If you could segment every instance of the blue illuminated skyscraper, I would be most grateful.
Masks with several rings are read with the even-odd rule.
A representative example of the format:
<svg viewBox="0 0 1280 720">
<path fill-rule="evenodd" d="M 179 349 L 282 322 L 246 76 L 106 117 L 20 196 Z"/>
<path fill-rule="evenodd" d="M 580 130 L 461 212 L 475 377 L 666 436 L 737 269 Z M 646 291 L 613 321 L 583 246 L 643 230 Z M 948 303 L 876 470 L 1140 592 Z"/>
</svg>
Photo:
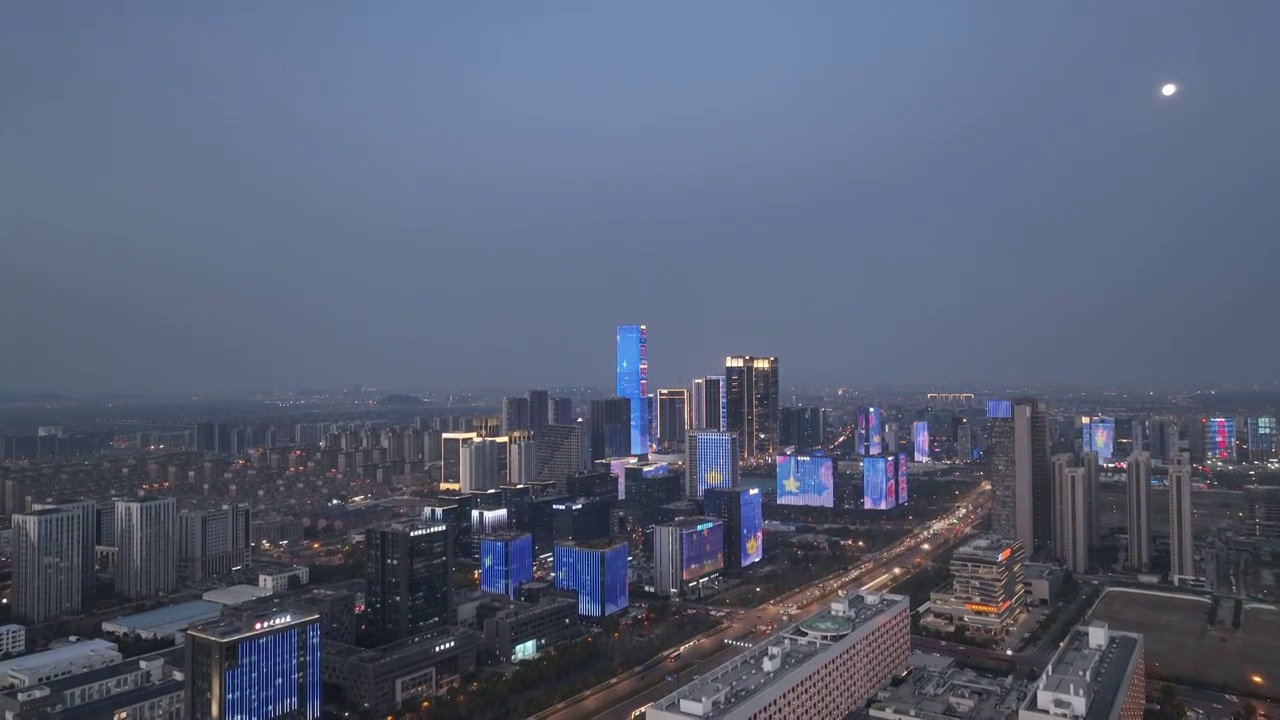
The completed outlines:
<svg viewBox="0 0 1280 720">
<path fill-rule="evenodd" d="M 617 362 L 616 396 L 630 399 L 630 453 L 638 455 L 650 452 L 650 428 L 647 377 L 647 331 L 645 325 L 622 325 L 617 328 L 616 352 Z"/>
<path fill-rule="evenodd" d="M 586 617 L 601 617 L 611 615 L 627 607 L 629 602 L 628 566 L 629 562 L 629 546 L 626 540 L 615 541 L 608 540 L 583 543 L 556 543 L 553 553 L 555 588 L 565 590 L 572 590 L 578 593 L 579 615 Z"/>
<path fill-rule="evenodd" d="M 702 497 L 705 515 L 720 519 L 724 524 L 724 567 L 731 570 L 737 570 L 748 566 L 761 559 L 763 534 L 762 497 L 758 487 L 739 487 L 730 488 L 708 488 Z"/>
<path fill-rule="evenodd" d="M 1114 453 L 1115 431 L 1115 421 L 1113 417 L 1091 416 L 1082 416 L 1081 421 L 1082 445 L 1082 452 L 1096 452 L 1099 460 L 1104 462 L 1110 459 Z"/>
<path fill-rule="evenodd" d="M 230 720 L 244 718 L 267 720 L 316 720 L 321 717 L 322 694 L 321 665 L 321 620 L 316 613 L 274 609 L 267 612 L 214 621 L 189 628 L 186 634 L 185 716 L 191 720 Z"/>
<path fill-rule="evenodd" d="M 704 430 L 697 430 L 689 433 L 689 439 L 687 443 L 686 482 L 686 493 L 689 498 L 701 498 L 707 488 L 730 488 L 739 484 L 741 449 L 738 433 Z"/>
<path fill-rule="evenodd" d="M 501 594 L 514 599 L 519 586 L 532 580 L 533 562 L 533 538 L 531 534 L 516 532 L 504 532 L 483 536 L 480 541 L 480 587 L 482 591 L 495 594 Z"/>
<path fill-rule="evenodd" d="M 913 453 L 915 462 L 928 462 L 930 458 L 930 449 L 931 451 L 928 421 L 915 421 L 912 426 L 913 444 Z"/>
</svg>

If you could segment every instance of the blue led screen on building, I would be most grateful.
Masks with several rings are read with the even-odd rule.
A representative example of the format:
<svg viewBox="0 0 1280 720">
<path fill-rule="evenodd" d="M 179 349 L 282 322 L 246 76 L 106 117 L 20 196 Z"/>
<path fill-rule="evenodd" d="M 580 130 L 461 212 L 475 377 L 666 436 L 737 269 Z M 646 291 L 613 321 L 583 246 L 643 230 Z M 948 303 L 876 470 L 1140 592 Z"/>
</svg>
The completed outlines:
<svg viewBox="0 0 1280 720">
<path fill-rule="evenodd" d="M 631 415 L 630 430 L 630 453 L 639 455 L 650 453 L 650 435 L 649 404 L 647 382 L 647 328 L 642 325 L 625 325 L 617 327 L 617 360 L 616 395 L 629 398 Z"/>
<path fill-rule="evenodd" d="M 1003 419 L 1007 419 L 1012 418 L 1012 407 L 1013 405 L 1011 400 L 988 400 L 986 404 L 988 418 Z"/>
<path fill-rule="evenodd" d="M 897 471 L 898 485 L 897 502 L 900 506 L 908 501 L 908 487 L 907 480 L 908 476 L 907 465 L 907 456 L 904 454 L 899 454 Z"/>
<path fill-rule="evenodd" d="M 914 462 L 927 462 L 930 457 L 930 441 L 928 425 L 927 421 L 915 421 L 912 426 L 914 458 Z"/>
<path fill-rule="evenodd" d="M 726 488 L 735 486 L 738 482 L 738 455 L 731 432 L 699 432 L 696 436 L 697 467 L 696 490 L 697 497 L 701 498 L 707 488 Z"/>
<path fill-rule="evenodd" d="M 512 538 L 482 538 L 480 544 L 480 556 L 481 560 L 480 577 L 481 591 L 514 597 L 519 586 L 532 580 L 533 564 L 533 539 L 531 534 L 523 534 Z"/>
<path fill-rule="evenodd" d="M 877 510 L 886 510 L 892 507 L 889 500 L 887 487 L 889 458 L 883 457 L 866 457 L 863 461 L 863 477 L 864 509 Z"/>
<path fill-rule="evenodd" d="M 626 607 L 629 601 L 628 569 L 629 553 L 628 545 L 624 542 L 608 548 L 599 549 L 568 545 L 555 545 L 553 552 L 555 586 L 559 589 L 576 591 L 578 595 L 579 614 L 588 617 L 601 617 L 610 615 Z"/>
<path fill-rule="evenodd" d="M 762 559 L 763 528 L 762 505 L 762 496 L 758 488 L 753 487 L 745 492 L 740 493 L 740 501 L 741 547 L 740 554 L 742 567 L 746 567 Z"/>
<path fill-rule="evenodd" d="M 237 663 L 224 671 L 222 705 L 227 717 L 261 718 L 265 720 L 289 716 L 303 710 L 303 718 L 314 720 L 321 717 L 321 628 L 318 620 L 301 626 L 248 637 L 236 646 Z"/>
<path fill-rule="evenodd" d="M 889 455 L 885 464 L 885 478 L 884 482 L 885 486 L 884 494 L 886 505 L 890 508 L 897 506 L 897 455 Z"/>
<path fill-rule="evenodd" d="M 709 520 L 693 528 L 686 529 L 681 532 L 682 574 L 684 582 L 689 582 L 722 569 L 724 565 L 724 522 Z"/>
<path fill-rule="evenodd" d="M 784 455 L 776 457 L 777 479 L 777 504 L 834 507 L 834 467 L 832 458 L 818 455 Z"/>
</svg>

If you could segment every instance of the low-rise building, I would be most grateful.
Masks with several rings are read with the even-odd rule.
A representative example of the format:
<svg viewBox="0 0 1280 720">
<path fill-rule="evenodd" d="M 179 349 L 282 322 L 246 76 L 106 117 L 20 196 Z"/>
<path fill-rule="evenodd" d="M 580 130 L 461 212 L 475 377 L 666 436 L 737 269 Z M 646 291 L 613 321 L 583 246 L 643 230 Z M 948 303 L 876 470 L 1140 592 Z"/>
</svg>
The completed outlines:
<svg viewBox="0 0 1280 720">
<path fill-rule="evenodd" d="M 1061 601 L 1064 581 L 1064 574 L 1062 570 L 1049 565 L 1034 563 L 1026 563 L 1023 567 L 1023 582 L 1025 601 L 1028 605 L 1052 606 Z"/>
<path fill-rule="evenodd" d="M 1088 625 L 1075 627 L 1060 647 L 1035 685 L 1035 691 L 1026 698 L 1019 710 L 1018 720 L 1142 720 L 1146 701 L 1146 679 L 1143 636 L 1136 634 L 1111 631 L 1105 622 L 1094 621 Z"/>
<path fill-rule="evenodd" d="M 957 667 L 952 659 L 917 653 L 909 659 L 912 672 L 901 681 L 881 690 L 867 710 L 867 715 L 874 720 L 1014 720 L 1022 703 L 1033 690 L 1030 682 L 1007 675 L 994 675 Z"/>
<path fill-rule="evenodd" d="M 15 688 L 24 688 L 120 663 L 123 659 L 117 645 L 106 640 L 73 638 L 70 642 L 62 646 L 0 662 L 0 689 Z"/>
<path fill-rule="evenodd" d="M 258 587 L 265 589 L 272 593 L 280 593 L 290 589 L 290 581 L 299 586 L 309 584 L 309 568 L 302 566 L 294 566 L 289 568 L 277 571 L 259 573 L 258 580 Z"/>
<path fill-rule="evenodd" d="M 220 618 L 224 605 L 206 600 L 193 600 L 105 621 L 101 625 L 102 632 L 109 635 L 119 635 L 134 634 L 145 639 L 172 638 L 179 639 L 182 632 L 192 625 Z"/>
<path fill-rule="evenodd" d="M 184 648 L 174 648 L 162 652 L 130 659 L 120 663 L 49 681 L 39 685 L 11 690 L 0 695 L 0 716 L 8 718 L 46 718 L 50 720 L 99 720 L 103 718 L 180 718 L 184 696 L 181 670 L 183 666 Z"/>
<path fill-rule="evenodd" d="M 26 628 L 18 624 L 7 624 L 0 627 L 0 655 L 17 655 L 26 651 Z"/>
<path fill-rule="evenodd" d="M 322 672 L 325 685 L 336 689 L 336 695 L 324 698 L 343 707 L 362 708 L 374 713 L 390 713 L 407 700 L 433 697 L 457 685 L 461 677 L 475 668 L 477 636 L 473 631 L 447 627 L 374 648 L 367 649 L 335 642 L 324 642 Z"/>
<path fill-rule="evenodd" d="M 582 637 L 587 630 L 579 621 L 577 600 L 567 594 L 559 596 L 547 595 L 534 602 L 522 602 L 488 594 L 480 594 L 476 597 L 457 602 L 458 623 L 481 633 L 480 650 L 491 654 L 503 662 L 518 662 L 536 657 L 554 645 Z"/>
<path fill-rule="evenodd" d="M 238 584 L 205 592 L 202 596 L 203 600 L 216 603 L 225 606 L 234 606 L 269 596 L 273 593 L 269 590 L 259 586 L 244 584 Z"/>
</svg>

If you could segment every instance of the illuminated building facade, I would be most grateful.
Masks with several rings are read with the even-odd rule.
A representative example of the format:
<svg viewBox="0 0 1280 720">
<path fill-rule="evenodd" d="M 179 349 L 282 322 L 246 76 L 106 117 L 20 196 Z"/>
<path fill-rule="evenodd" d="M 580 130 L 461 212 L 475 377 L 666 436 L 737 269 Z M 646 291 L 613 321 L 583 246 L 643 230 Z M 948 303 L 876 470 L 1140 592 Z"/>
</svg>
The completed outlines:
<svg viewBox="0 0 1280 720">
<path fill-rule="evenodd" d="M 720 519 L 724 525 L 724 567 L 729 570 L 739 570 L 761 560 L 763 535 L 762 497 L 758 487 L 735 487 L 726 489 L 708 488 L 702 497 L 705 515 Z"/>
<path fill-rule="evenodd" d="M 1236 450 L 1235 446 L 1236 428 L 1236 422 L 1234 417 L 1207 418 L 1203 423 L 1205 455 L 1207 459 L 1230 463 L 1236 462 Z"/>
<path fill-rule="evenodd" d="M 529 533 L 508 532 L 488 535 L 480 539 L 480 589 L 485 592 L 504 595 L 514 599 L 519 586 L 532 580 L 533 562 L 533 538 Z"/>
<path fill-rule="evenodd" d="M 591 425 L 590 440 L 591 459 L 594 461 L 614 457 L 631 455 L 631 441 L 632 401 L 624 397 L 614 397 L 592 400 L 590 404 L 590 421 Z"/>
<path fill-rule="evenodd" d="M 857 412 L 855 435 L 855 451 L 859 454 L 865 456 L 875 456 L 884 452 L 884 424 L 881 410 L 876 407 L 860 407 Z"/>
<path fill-rule="evenodd" d="M 888 454 L 874 457 L 864 457 L 863 462 L 863 508 L 870 510 L 887 510 L 906 502 L 907 482 L 907 456 L 903 454 Z"/>
<path fill-rule="evenodd" d="M 715 517 L 687 517 L 654 527 L 654 565 L 655 581 L 654 592 L 671 597 L 702 596 L 706 587 L 725 566 L 725 523 Z"/>
<path fill-rule="evenodd" d="M 318 720 L 322 714 L 321 620 L 317 614 L 277 609 L 267 613 L 215 621 L 189 628 L 186 633 L 187 656 L 185 701 L 189 720 L 237 720 L 244 718 L 267 720 Z"/>
<path fill-rule="evenodd" d="M 1082 416 L 1080 420 L 1081 426 L 1082 452 L 1096 452 L 1100 461 L 1105 462 L 1111 458 L 1114 453 L 1115 444 L 1116 422 L 1113 417 L 1091 416 Z"/>
<path fill-rule="evenodd" d="M 630 400 L 629 447 L 624 452 L 614 453 L 608 456 L 627 454 L 647 454 L 650 450 L 650 426 L 647 379 L 647 331 L 645 325 L 622 325 L 617 328 L 616 345 L 617 354 L 616 395 Z"/>
<path fill-rule="evenodd" d="M 725 376 L 708 376 L 693 380 L 690 396 L 689 430 L 707 429 L 723 431 L 727 429 L 727 386 Z"/>
<path fill-rule="evenodd" d="M 1275 417 L 1250 417 L 1248 421 L 1248 432 L 1247 436 L 1249 461 L 1254 463 L 1263 462 L 1277 458 L 1277 425 Z"/>
<path fill-rule="evenodd" d="M 697 430 L 689 433 L 686 445 L 686 476 L 687 498 L 700 499 L 707 488 L 730 488 L 739 484 L 741 452 L 739 434 L 732 432 Z"/>
<path fill-rule="evenodd" d="M 1001 637 L 1013 627 L 1024 608 L 1024 586 L 1023 567 L 1025 552 L 1020 541 L 993 536 L 983 536 L 970 541 L 955 551 L 949 567 L 954 579 L 943 588 L 932 593 L 930 606 L 921 620 L 922 624 L 944 629 L 958 627 L 971 636 L 988 637 Z"/>
<path fill-rule="evenodd" d="M 448 622 L 451 596 L 449 587 L 453 549 L 453 535 L 449 525 L 420 523 L 398 523 L 385 527 L 367 530 L 368 575 L 366 589 L 366 610 L 370 624 L 377 632 L 390 637 L 407 637 L 443 626 Z"/>
<path fill-rule="evenodd" d="M 726 430 L 739 434 L 743 457 L 752 460 L 764 460 L 775 456 L 778 447 L 779 403 L 779 360 L 775 357 L 729 356 L 726 360 Z"/>
<path fill-rule="evenodd" d="M 625 609 L 629 602 L 628 568 L 629 560 L 629 546 L 626 540 L 615 541 L 608 540 L 585 543 L 555 543 L 553 555 L 555 588 L 576 591 L 578 595 L 578 614 L 585 617 L 604 617 Z"/>
<path fill-rule="evenodd" d="M 812 455 L 780 455 L 776 459 L 777 503 L 783 505 L 800 505 L 830 507 L 834 507 L 834 463 L 832 459 L 819 454 Z"/>
<path fill-rule="evenodd" d="M 929 462 L 931 451 L 928 421 L 915 421 L 912 426 L 913 450 L 913 458 L 915 462 Z"/>
</svg>

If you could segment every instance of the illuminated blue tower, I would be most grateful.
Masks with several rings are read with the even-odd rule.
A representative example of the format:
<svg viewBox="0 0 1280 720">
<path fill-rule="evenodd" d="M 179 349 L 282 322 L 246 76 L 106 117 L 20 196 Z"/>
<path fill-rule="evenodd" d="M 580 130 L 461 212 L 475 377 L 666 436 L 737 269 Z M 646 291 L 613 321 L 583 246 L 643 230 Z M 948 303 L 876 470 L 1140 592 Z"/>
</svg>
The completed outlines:
<svg viewBox="0 0 1280 720">
<path fill-rule="evenodd" d="M 585 617 L 605 617 L 626 608 L 629 602 L 628 566 L 629 560 L 629 547 L 627 541 L 600 540 L 583 543 L 556 543 L 553 553 L 555 588 L 565 590 L 572 590 L 578 593 L 578 613 Z"/>
<path fill-rule="evenodd" d="M 645 325 L 622 325 L 617 328 L 617 357 L 616 396 L 630 399 L 630 453 L 636 455 L 647 454 L 650 450 L 650 429 L 647 378 L 647 333 Z"/>
<path fill-rule="evenodd" d="M 187 712 L 184 716 L 193 720 L 230 720 L 234 718 L 252 718 L 264 720 L 318 720 L 321 716 L 322 697 L 321 662 L 321 626 L 319 614 L 275 609 L 264 613 L 248 614 L 229 620 L 218 620 L 192 627 L 187 631 L 186 696 Z"/>
<path fill-rule="evenodd" d="M 531 534 L 515 532 L 502 532 L 483 537 L 480 542 L 480 587 L 482 591 L 495 594 L 501 594 L 514 599 L 519 586 L 531 581 L 533 568 L 533 538 Z"/>
<path fill-rule="evenodd" d="M 738 433 L 704 430 L 690 432 L 687 445 L 686 480 L 686 493 L 689 498 L 702 498 L 706 488 L 730 488 L 739 484 L 741 448 Z"/>
</svg>

